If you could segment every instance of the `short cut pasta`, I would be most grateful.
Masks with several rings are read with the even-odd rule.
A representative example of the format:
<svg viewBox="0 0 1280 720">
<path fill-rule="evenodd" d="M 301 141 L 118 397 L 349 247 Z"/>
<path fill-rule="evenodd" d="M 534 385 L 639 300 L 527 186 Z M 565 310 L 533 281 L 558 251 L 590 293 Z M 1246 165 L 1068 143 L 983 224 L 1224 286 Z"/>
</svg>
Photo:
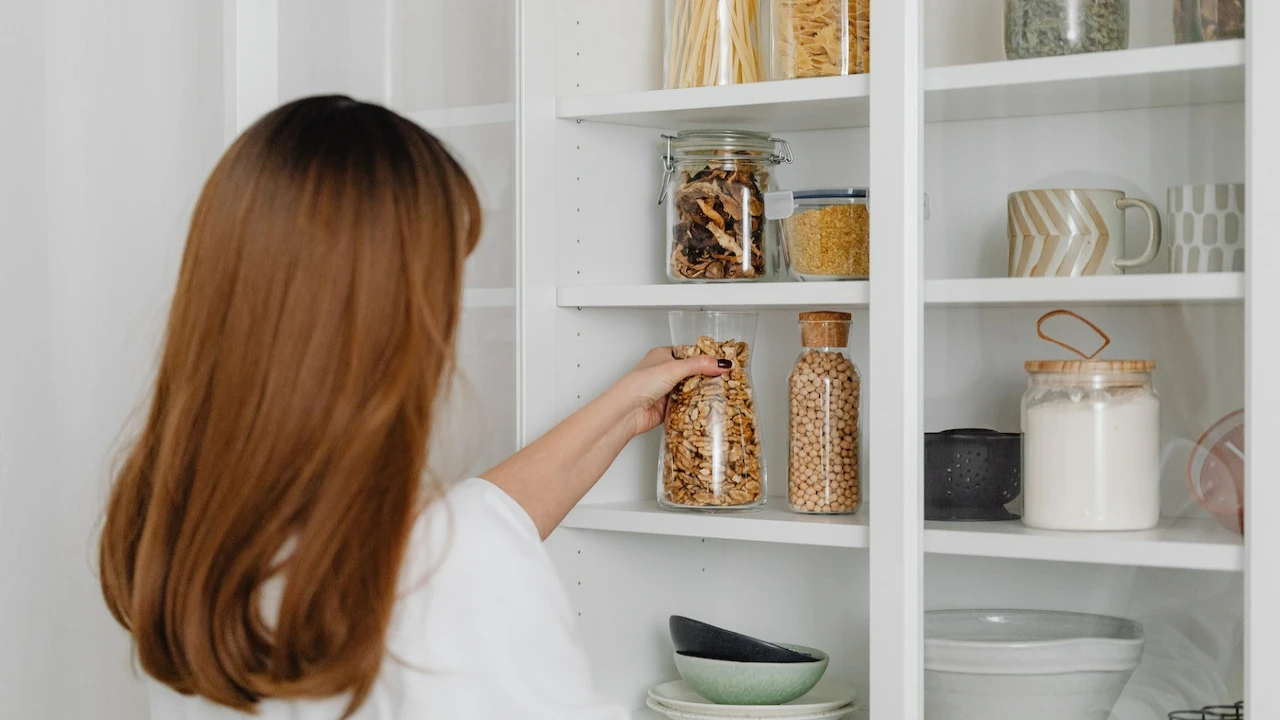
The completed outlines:
<svg viewBox="0 0 1280 720">
<path fill-rule="evenodd" d="M 865 73 L 870 71 L 870 0 L 771 0 L 773 23 L 773 59 L 772 76 L 775 80 Z"/>
</svg>

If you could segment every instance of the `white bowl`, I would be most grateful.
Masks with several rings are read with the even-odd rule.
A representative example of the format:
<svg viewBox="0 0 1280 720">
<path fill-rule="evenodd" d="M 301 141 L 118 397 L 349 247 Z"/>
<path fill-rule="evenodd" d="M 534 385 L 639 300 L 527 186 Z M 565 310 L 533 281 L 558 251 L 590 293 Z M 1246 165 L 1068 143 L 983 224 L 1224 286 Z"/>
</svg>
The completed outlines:
<svg viewBox="0 0 1280 720">
<path fill-rule="evenodd" d="M 1141 660 L 1145 640 L 1140 623 L 1126 619 L 1087 614 L 1020 610 L 956 610 L 926 612 L 924 660 L 925 719 L 931 720 L 1106 720 L 1130 676 Z"/>
</svg>

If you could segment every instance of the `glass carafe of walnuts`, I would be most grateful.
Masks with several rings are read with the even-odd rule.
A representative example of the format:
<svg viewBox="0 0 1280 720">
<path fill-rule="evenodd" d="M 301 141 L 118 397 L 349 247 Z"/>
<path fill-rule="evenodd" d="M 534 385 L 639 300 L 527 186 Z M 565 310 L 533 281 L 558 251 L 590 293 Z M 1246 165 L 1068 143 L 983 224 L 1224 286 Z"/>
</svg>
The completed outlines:
<svg viewBox="0 0 1280 720">
<path fill-rule="evenodd" d="M 657 494 L 660 505 L 670 508 L 713 510 L 745 509 L 761 506 L 765 500 L 765 470 L 755 402 L 748 370 L 757 321 L 755 312 L 696 312 L 674 311 L 669 314 L 674 353 L 679 358 L 707 355 L 733 362 L 731 370 L 718 377 L 693 376 L 680 382 L 669 395 L 658 473 Z"/>
<path fill-rule="evenodd" d="M 799 315 L 803 349 L 789 378 L 790 412 L 788 495 L 790 506 L 795 512 L 821 514 L 845 514 L 857 511 L 861 503 L 859 472 L 859 443 L 860 374 L 847 351 L 851 314 L 839 312 L 806 312 Z"/>
</svg>

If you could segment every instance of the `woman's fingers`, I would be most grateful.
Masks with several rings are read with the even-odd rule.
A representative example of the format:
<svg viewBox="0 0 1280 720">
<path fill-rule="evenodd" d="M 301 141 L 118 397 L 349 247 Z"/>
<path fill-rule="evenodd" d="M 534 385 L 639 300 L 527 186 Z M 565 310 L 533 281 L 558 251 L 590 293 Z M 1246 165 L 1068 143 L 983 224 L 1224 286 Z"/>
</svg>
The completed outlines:
<svg viewBox="0 0 1280 720">
<path fill-rule="evenodd" d="M 694 375 L 716 376 L 727 373 L 732 364 L 724 368 L 716 358 L 708 356 L 697 356 L 692 358 L 677 360 L 668 360 L 647 370 L 646 386 L 643 394 L 647 399 L 656 400 L 670 392 L 681 380 Z"/>
</svg>

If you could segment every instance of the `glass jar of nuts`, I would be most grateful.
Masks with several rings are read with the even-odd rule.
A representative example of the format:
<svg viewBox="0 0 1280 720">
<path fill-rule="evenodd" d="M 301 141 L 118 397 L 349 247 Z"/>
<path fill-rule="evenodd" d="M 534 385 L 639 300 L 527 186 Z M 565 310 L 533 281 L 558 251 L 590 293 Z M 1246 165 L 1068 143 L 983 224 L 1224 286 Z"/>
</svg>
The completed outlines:
<svg viewBox="0 0 1280 720">
<path fill-rule="evenodd" d="M 799 315 L 803 349 L 789 378 L 790 414 L 788 495 L 790 506 L 795 512 L 821 514 L 844 514 L 856 512 L 861 503 L 859 475 L 859 441 L 860 373 L 846 351 L 851 314 L 839 312 L 806 312 Z"/>
<path fill-rule="evenodd" d="M 744 509 L 761 506 L 765 501 L 765 471 L 756 409 L 749 373 L 750 351 L 758 319 L 754 312 L 695 312 L 673 311 L 669 315 L 674 353 L 680 359 L 706 354 L 733 362 L 731 370 L 718 377 L 694 376 L 679 382 L 668 397 L 663 445 L 660 453 L 657 494 L 660 505 L 670 508 L 710 510 Z"/>
</svg>

